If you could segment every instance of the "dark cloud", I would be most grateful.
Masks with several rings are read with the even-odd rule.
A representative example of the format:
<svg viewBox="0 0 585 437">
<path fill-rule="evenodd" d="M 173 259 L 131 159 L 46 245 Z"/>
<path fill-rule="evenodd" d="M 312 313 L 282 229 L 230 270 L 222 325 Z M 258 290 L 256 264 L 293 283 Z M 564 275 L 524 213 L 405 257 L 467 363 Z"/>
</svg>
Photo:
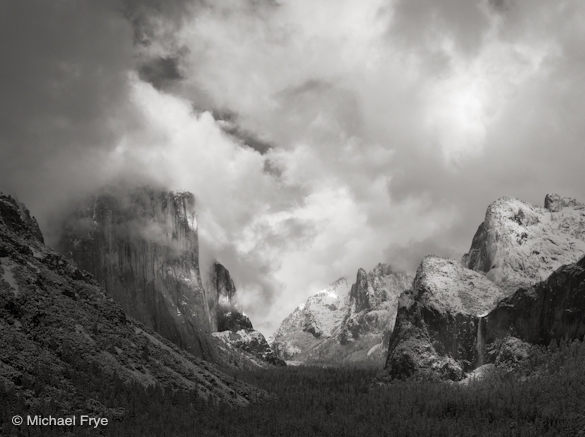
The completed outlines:
<svg viewBox="0 0 585 437">
<path fill-rule="evenodd" d="M 253 133 L 242 128 L 235 123 L 224 124 L 224 131 L 232 136 L 243 145 L 249 147 L 254 150 L 263 155 L 265 154 L 273 148 L 273 145 L 268 142 L 261 139 Z"/>
<path fill-rule="evenodd" d="M 162 89 L 166 88 L 173 82 L 181 80 L 183 77 L 180 71 L 179 62 L 180 62 L 178 57 L 160 57 L 141 63 L 138 69 L 139 77 L 143 80 L 152 84 L 155 88 Z"/>
<path fill-rule="evenodd" d="M 51 203 L 58 202 L 81 189 L 93 186 L 100 177 L 100 171 L 95 167 L 96 157 L 111 147 L 120 132 L 133 122 L 126 114 L 126 75 L 132 64 L 132 47 L 129 26 L 117 11 L 115 2 L 69 1 L 53 2 L 31 1 L 27 2 L 3 2 L 0 8 L 0 49 L 3 56 L 0 109 L 0 187 L 17 195 L 39 213 L 51 208 Z"/>
</svg>

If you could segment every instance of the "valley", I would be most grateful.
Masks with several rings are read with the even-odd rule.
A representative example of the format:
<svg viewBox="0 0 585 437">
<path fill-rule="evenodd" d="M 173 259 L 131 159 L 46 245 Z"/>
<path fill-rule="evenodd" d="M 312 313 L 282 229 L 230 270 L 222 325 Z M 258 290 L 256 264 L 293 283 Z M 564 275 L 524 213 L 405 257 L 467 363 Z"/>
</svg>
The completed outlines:
<svg viewBox="0 0 585 437">
<path fill-rule="evenodd" d="M 145 186 L 101 192 L 81 203 L 64 222 L 63 238 L 57 252 L 47 246 L 35 219 L 24 205 L 8 195 L 0 195 L 0 348 L 1 435 L 22 435 L 10 421 L 10 414 L 53 416 L 91 413 L 108 418 L 107 428 L 75 430 L 75 435 L 268 436 L 347 436 L 490 435 L 515 436 L 578 435 L 585 430 L 585 206 L 572 199 L 547 194 L 544 209 L 510 198 L 499 198 L 488 207 L 485 219 L 461 261 L 431 255 L 424 257 L 414 275 L 380 262 L 369 272 L 359 267 L 354 283 L 342 277 L 310 297 L 286 318 L 270 342 L 257 330 L 238 302 L 240 292 L 227 267 L 216 261 L 206 276 L 200 272 L 195 196 Z M 66 426 L 29 426 L 27 436 L 69 435 Z"/>
</svg>

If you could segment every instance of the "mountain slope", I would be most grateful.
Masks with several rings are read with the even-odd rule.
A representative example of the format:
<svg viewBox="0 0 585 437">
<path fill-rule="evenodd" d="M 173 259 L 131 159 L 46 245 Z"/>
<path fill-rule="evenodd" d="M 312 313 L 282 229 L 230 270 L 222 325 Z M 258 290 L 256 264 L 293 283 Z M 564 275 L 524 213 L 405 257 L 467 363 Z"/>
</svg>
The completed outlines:
<svg viewBox="0 0 585 437">
<path fill-rule="evenodd" d="M 88 396 L 87 387 L 93 384 L 106 384 L 119 380 L 145 385 L 158 385 L 164 389 L 196 392 L 200 397 L 235 405 L 244 405 L 262 395 L 260 391 L 234 380 L 218 370 L 212 365 L 184 351 L 138 322 L 128 317 L 120 306 L 113 302 L 91 276 L 44 245 L 38 226 L 25 208 L 9 196 L 0 195 L 0 380 L 7 388 L 14 389 L 33 406 L 36 399 L 50 399 L 65 412 L 76 408 L 87 412 L 100 410 L 103 415 L 103 407 Z"/>
</svg>

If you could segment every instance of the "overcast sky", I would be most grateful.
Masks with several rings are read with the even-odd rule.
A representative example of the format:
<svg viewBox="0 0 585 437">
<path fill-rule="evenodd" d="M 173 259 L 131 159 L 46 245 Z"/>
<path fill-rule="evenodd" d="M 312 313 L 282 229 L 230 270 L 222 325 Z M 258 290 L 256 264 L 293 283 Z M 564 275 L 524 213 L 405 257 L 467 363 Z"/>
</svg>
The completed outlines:
<svg viewBox="0 0 585 437">
<path fill-rule="evenodd" d="M 458 257 L 466 251 L 490 201 L 508 194 L 540 205 L 548 191 L 585 199 L 585 3 L 581 0 L 273 0 L 145 1 L 23 0 L 0 2 L 1 97 L 0 102 L 0 190 L 20 197 L 40 220 L 45 233 L 51 236 L 50 219 L 72 197 L 83 195 L 116 178 L 158 181 L 170 189 L 189 190 L 197 194 L 203 269 L 216 257 L 233 272 L 242 305 L 257 327 L 270 334 L 288 313 L 314 291 L 345 274 L 353 281 L 358 267 L 369 269 L 382 260 L 412 271 L 425 253 Z"/>
</svg>

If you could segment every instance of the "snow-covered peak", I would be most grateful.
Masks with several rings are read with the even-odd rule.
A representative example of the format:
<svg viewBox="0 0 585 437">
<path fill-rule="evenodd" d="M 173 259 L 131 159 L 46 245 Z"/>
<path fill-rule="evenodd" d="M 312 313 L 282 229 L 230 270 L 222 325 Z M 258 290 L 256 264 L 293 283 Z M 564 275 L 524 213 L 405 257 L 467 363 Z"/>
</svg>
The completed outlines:
<svg viewBox="0 0 585 437">
<path fill-rule="evenodd" d="M 555 270 L 562 265 L 572 263 L 585 254 L 585 206 L 573 199 L 554 195 L 547 195 L 545 199 L 545 209 L 514 198 L 506 197 L 498 199 L 488 207 L 484 221 L 479 227 L 473 239 L 470 250 L 463 258 L 463 264 L 470 269 L 486 273 L 487 277 L 510 292 L 521 286 L 528 286 L 545 279 Z"/>
<path fill-rule="evenodd" d="M 338 365 L 344 361 L 355 362 L 380 359 L 384 353 L 383 338 L 394 322 L 398 297 L 402 291 L 410 286 L 413 276 L 396 272 L 387 264 L 378 264 L 370 273 L 360 268 L 357 273 L 355 283 L 351 286 L 345 278 L 341 278 L 309 297 L 304 304 L 299 306 L 284 320 L 274 336 L 273 347 L 282 358 L 318 362 Z"/>
<path fill-rule="evenodd" d="M 329 285 L 328 287 L 318 291 L 307 299 L 305 303 L 300 305 L 284 320 L 279 328 L 274 335 L 275 342 L 289 334 L 288 333 L 299 330 L 310 333 L 316 337 L 331 337 L 335 328 L 343 318 L 344 314 L 344 299 L 348 292 L 348 284 L 346 278 L 340 278 Z"/>
</svg>

